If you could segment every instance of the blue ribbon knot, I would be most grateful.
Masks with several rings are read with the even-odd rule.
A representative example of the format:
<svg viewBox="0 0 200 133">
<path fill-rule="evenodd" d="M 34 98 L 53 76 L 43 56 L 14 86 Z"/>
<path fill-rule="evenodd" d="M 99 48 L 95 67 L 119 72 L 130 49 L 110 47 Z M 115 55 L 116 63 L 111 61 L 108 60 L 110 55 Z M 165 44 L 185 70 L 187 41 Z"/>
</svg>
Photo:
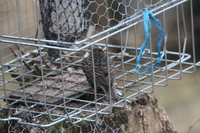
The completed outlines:
<svg viewBox="0 0 200 133">
<path fill-rule="evenodd" d="M 139 56 L 138 54 L 136 62 L 136 66 L 133 70 L 135 74 L 138 74 L 143 75 L 147 73 L 149 69 L 151 69 L 157 67 L 157 66 L 161 61 L 162 63 L 163 58 L 161 54 L 161 51 L 162 43 L 164 39 L 164 32 L 161 24 L 159 20 L 154 17 L 152 12 L 147 10 L 146 8 L 143 8 L 143 19 L 145 35 L 145 39 L 143 44 L 142 45 L 140 49 Z M 142 55 L 146 47 L 149 43 L 151 33 L 152 29 L 151 22 L 150 20 L 152 20 L 157 28 L 158 30 L 157 48 L 158 56 L 157 60 L 154 64 L 147 66 L 148 67 L 143 70 L 143 71 L 139 73 L 139 72 L 138 68 L 139 69 L 141 65 L 140 64 L 142 57 Z"/>
</svg>

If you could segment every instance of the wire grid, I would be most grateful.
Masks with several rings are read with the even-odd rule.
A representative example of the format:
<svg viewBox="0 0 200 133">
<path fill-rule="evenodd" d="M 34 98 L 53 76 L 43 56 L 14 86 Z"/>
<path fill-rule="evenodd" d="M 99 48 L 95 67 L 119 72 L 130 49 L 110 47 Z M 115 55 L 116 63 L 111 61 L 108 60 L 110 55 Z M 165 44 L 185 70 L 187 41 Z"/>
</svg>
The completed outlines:
<svg viewBox="0 0 200 133">
<path fill-rule="evenodd" d="M 124 107 L 127 100 L 135 100 L 143 93 L 153 93 L 155 86 L 167 86 L 169 80 L 178 80 L 182 78 L 182 73 L 194 73 L 196 64 L 199 67 L 199 63 L 195 64 L 194 43 L 192 9 L 192 1 L 190 1 L 190 13 L 191 17 L 188 18 L 185 13 L 183 4 L 188 0 L 152 0 L 120 1 L 80 1 L 87 3 L 86 8 L 71 8 L 75 12 L 81 9 L 86 10 L 89 15 L 87 18 L 78 17 L 73 19 L 73 23 L 69 23 L 69 27 L 78 26 L 74 24 L 79 19 L 85 19 L 85 27 L 80 26 L 81 31 L 79 32 L 75 29 L 74 33 L 76 33 L 75 38 L 69 40 L 71 32 L 62 33 L 66 30 L 58 27 L 65 19 L 60 20 L 59 15 L 55 15 L 55 12 L 59 13 L 63 11 L 59 3 L 53 2 L 57 4 L 59 8 L 54 5 L 52 18 L 54 21 L 50 26 L 54 30 L 49 30 L 53 35 L 57 35 L 56 38 L 45 38 L 44 23 L 44 19 L 41 15 L 41 1 L 34 1 L 28 2 L 24 0 L 2 0 L 0 4 L 4 5 L 0 10 L 5 13 L 1 15 L 1 65 L 0 90 L 3 94 L 0 98 L 6 102 L 6 106 L 1 106 L 1 110 L 9 110 L 9 116 L 0 121 L 5 121 L 14 120 L 25 129 L 25 125 L 42 127 L 43 128 L 49 127 L 63 121 L 69 122 L 75 124 L 81 121 L 92 122 L 97 120 L 99 114 L 110 114 L 113 107 Z M 140 50 L 140 37 L 138 32 L 140 32 L 142 19 L 142 8 L 146 8 L 154 13 L 162 22 L 165 32 L 165 39 L 162 52 L 163 60 L 161 64 L 156 68 L 151 70 L 145 75 L 138 75 L 133 73 L 137 56 Z M 91 52 L 94 47 L 100 47 L 104 50 L 106 55 L 112 59 L 115 64 L 116 72 L 116 83 L 117 88 L 122 94 L 119 101 L 105 100 L 105 95 L 100 93 L 93 93 L 97 91 L 87 91 L 90 87 L 87 82 L 81 67 L 81 63 L 84 57 Z M 150 45 L 143 54 L 140 71 L 144 69 L 151 64 L 157 59 L 157 53 L 154 46 L 157 34 L 151 36 Z M 169 34 L 171 29 L 169 27 L 170 18 L 166 16 L 171 10 L 175 11 L 176 22 L 173 26 L 175 35 L 175 41 L 171 39 L 173 35 Z M 50 49 L 57 50 L 59 56 L 52 62 L 46 49 Z M 169 44 L 173 41 L 176 50 L 170 50 Z M 114 37 L 118 45 L 110 43 Z M 187 53 L 188 46 L 192 51 L 192 55 Z M 70 1 L 80 6 L 83 4 L 79 4 L 74 0 Z M 67 10 L 67 5 L 62 7 Z M 65 0 L 61 2 L 68 4 Z M 189 20 L 192 23 L 185 23 Z M 192 35 L 190 38 L 188 34 Z"/>
</svg>

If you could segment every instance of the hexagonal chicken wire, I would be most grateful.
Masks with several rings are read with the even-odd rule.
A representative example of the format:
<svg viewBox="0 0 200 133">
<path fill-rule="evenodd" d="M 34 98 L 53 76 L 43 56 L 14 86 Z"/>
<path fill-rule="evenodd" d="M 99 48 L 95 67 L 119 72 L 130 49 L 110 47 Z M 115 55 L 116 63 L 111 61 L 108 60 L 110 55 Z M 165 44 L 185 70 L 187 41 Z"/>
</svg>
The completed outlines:
<svg viewBox="0 0 200 133">
<path fill-rule="evenodd" d="M 74 123 L 82 121 L 94 121 L 98 118 L 98 114 L 110 114 L 113 107 L 124 107 L 127 101 L 135 100 L 143 93 L 153 93 L 155 86 L 167 86 L 169 79 L 180 79 L 182 73 L 194 73 L 195 67 L 198 63 L 195 64 L 193 30 L 193 18 L 185 15 L 184 4 L 187 0 L 129 0 L 123 1 L 117 0 L 113 1 L 99 0 L 92 1 L 88 0 L 36 0 L 32 1 L 20 0 L 2 0 L 0 3 L 2 6 L 0 10 L 2 12 L 0 20 L 1 24 L 0 41 L 0 59 L 1 69 L 0 84 L 1 98 L 6 104 L 1 106 L 1 110 L 5 110 L 9 111 L 9 115 L 0 119 L 2 121 L 16 120 L 20 124 L 43 127 L 48 127 L 62 121 L 68 121 Z M 133 73 L 140 50 L 144 40 L 143 21 L 143 8 L 150 10 L 162 23 L 165 35 L 161 53 L 163 58 L 162 62 L 155 68 L 150 69 L 148 72 L 142 75 Z M 104 50 L 106 56 L 113 61 L 116 73 L 116 80 L 114 85 L 117 89 L 119 100 L 106 99 L 105 94 L 96 87 L 92 89 L 87 80 L 82 70 L 82 60 L 87 57 L 91 53 L 93 49 L 99 47 Z M 142 54 L 140 71 L 144 70 L 147 66 L 152 65 L 157 59 L 158 54 L 155 43 L 158 36 L 156 32 L 152 32 L 149 45 Z M 176 19 L 177 23 L 173 23 L 174 31 L 174 35 L 168 34 L 171 29 L 171 19 Z M 177 48 L 173 51 L 168 45 L 173 41 L 177 43 L 173 45 Z M 192 55 L 187 53 L 187 46 L 194 50 Z M 174 18 L 167 17 L 171 12 L 175 13 Z M 152 27 L 153 31 L 156 31 L 156 27 Z M 186 16 L 188 21 L 192 23 L 186 23 Z M 192 10 L 192 5 L 190 1 L 190 7 Z M 108 89 L 112 89 L 110 85 Z M 192 35 L 190 38 L 188 34 Z"/>
</svg>

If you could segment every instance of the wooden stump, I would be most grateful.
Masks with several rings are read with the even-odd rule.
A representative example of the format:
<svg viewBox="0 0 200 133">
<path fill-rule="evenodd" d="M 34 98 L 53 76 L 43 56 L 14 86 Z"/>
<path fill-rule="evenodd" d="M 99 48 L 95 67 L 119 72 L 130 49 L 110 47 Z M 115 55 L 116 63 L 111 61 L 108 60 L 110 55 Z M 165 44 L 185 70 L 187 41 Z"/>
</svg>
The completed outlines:
<svg viewBox="0 0 200 133">
<path fill-rule="evenodd" d="M 62 128 L 62 131 L 69 133 L 88 133 L 90 132 L 99 133 L 103 132 L 108 133 L 177 133 L 173 128 L 172 124 L 169 119 L 166 112 L 162 107 L 158 107 L 156 98 L 148 94 L 144 94 L 142 95 L 141 95 L 140 99 L 127 104 L 124 108 L 113 108 L 113 113 L 109 115 L 98 115 L 99 117 L 98 122 L 94 122 L 82 121 L 78 123 L 74 124 L 69 122 L 62 122 L 57 124 L 53 126 L 54 128 L 50 127 L 48 128 L 52 128 L 50 132 L 56 131 L 60 131 Z M 47 131 L 48 127 L 46 129 L 42 128 L 29 126 L 27 129 L 22 131 L 27 132 L 31 132 L 33 131 L 39 133 L 43 133 Z M 9 125 L 1 126 L 2 128 L 6 129 Z M 12 126 L 16 127 L 16 124 Z M 94 108 L 94 105 L 93 107 L 90 108 Z"/>
<path fill-rule="evenodd" d="M 156 98 L 151 96 L 147 94 L 143 94 L 140 99 L 136 101 L 133 101 L 131 106 L 127 106 L 122 110 L 118 112 L 115 113 L 120 115 L 116 116 L 122 119 L 128 118 L 127 119 L 123 124 L 122 122 L 121 125 L 123 128 L 124 126 L 123 132 L 130 133 L 139 133 L 137 132 L 146 133 L 175 133 L 171 122 L 168 117 L 166 112 L 162 107 L 158 107 Z M 120 120 L 121 119 L 117 120 L 120 121 Z"/>
<path fill-rule="evenodd" d="M 82 128 L 79 128 L 75 127 L 70 129 L 70 133 L 79 132 L 87 133 L 90 132 L 100 133 L 104 131 L 104 132 L 109 133 L 177 133 L 173 128 L 172 124 L 168 117 L 166 112 L 162 107 L 158 107 L 156 98 L 147 94 L 143 94 L 140 99 L 136 101 L 134 101 L 130 104 L 126 105 L 123 109 L 119 108 L 115 108 L 113 109 L 113 113 L 110 115 L 101 115 L 99 118 L 101 122 L 95 124 L 91 122 L 91 123 L 86 122 L 86 123 L 82 122 L 77 125 L 81 127 Z M 73 125 L 67 124 L 66 127 L 72 126 Z"/>
</svg>

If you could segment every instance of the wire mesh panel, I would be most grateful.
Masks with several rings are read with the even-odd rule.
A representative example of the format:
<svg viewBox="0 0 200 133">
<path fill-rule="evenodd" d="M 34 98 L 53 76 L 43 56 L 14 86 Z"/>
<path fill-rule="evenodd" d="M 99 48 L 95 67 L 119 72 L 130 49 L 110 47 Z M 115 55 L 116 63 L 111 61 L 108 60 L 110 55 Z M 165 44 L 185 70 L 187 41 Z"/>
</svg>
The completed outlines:
<svg viewBox="0 0 200 133">
<path fill-rule="evenodd" d="M 52 126 L 62 121 L 69 122 L 75 124 L 82 121 L 96 121 L 99 114 L 110 114 L 113 107 L 124 107 L 127 101 L 135 100 L 143 93 L 153 93 L 155 86 L 167 86 L 169 79 L 177 80 L 182 78 L 182 73 L 193 73 L 195 70 L 195 62 L 192 8 L 192 1 L 186 3 L 187 0 L 136 0 L 116 1 L 96 0 L 92 1 L 88 0 L 36 0 L 32 1 L 20 0 L 1 0 L 1 26 L 0 47 L 1 47 L 0 58 L 1 63 L 0 84 L 1 98 L 6 104 L 1 106 L 1 110 L 8 110 L 9 114 L 0 120 L 4 121 L 15 120 L 25 129 L 24 125 L 38 126 L 43 128 Z M 153 13 L 155 18 L 159 19 L 162 25 L 164 33 L 164 40 L 162 44 L 161 55 L 163 59 L 155 68 L 150 68 L 147 73 L 142 74 L 133 72 L 137 62 L 138 57 L 141 56 L 141 62 L 138 70 L 141 72 L 156 62 L 158 55 L 157 42 L 158 34 L 155 26 L 152 26 L 152 31 L 149 44 L 140 55 L 145 33 L 143 29 L 143 8 L 147 9 Z M 186 5 L 190 13 L 185 11 Z M 113 93 L 117 95 L 115 100 Z"/>
</svg>

